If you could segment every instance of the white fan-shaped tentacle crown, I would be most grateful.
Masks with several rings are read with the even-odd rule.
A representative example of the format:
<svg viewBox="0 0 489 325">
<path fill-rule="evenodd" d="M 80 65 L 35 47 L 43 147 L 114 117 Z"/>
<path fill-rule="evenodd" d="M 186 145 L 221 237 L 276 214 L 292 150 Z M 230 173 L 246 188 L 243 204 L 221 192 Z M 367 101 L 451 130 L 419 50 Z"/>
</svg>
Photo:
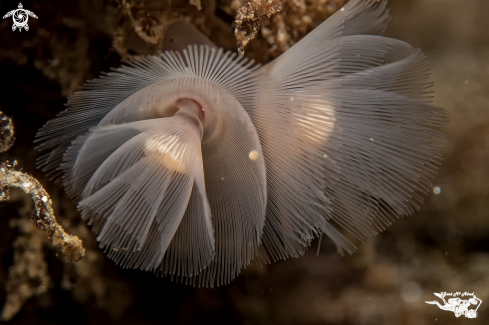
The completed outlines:
<svg viewBox="0 0 489 325">
<path fill-rule="evenodd" d="M 390 224 L 395 218 L 407 215 L 418 209 L 429 190 L 441 158 L 438 152 L 444 137 L 435 129 L 445 124 L 444 111 L 430 104 L 429 68 L 423 54 L 402 41 L 378 36 L 385 29 L 389 16 L 385 1 L 353 0 L 276 60 L 261 68 L 246 59 L 216 48 L 199 34 L 179 33 L 180 25 L 168 39 L 174 50 L 133 62 L 85 85 L 83 89 L 69 99 L 68 109 L 46 124 L 38 133 L 39 149 L 50 151 L 39 159 L 39 166 L 62 183 L 95 233 L 108 256 L 122 266 L 154 271 L 187 282 L 207 286 L 227 284 L 257 256 L 264 262 L 302 255 L 315 237 L 325 233 L 337 244 L 339 250 L 351 252 L 356 248 L 337 228 L 342 228 L 359 238 L 375 233 Z M 184 34 L 192 35 L 192 45 L 182 49 Z"/>
</svg>

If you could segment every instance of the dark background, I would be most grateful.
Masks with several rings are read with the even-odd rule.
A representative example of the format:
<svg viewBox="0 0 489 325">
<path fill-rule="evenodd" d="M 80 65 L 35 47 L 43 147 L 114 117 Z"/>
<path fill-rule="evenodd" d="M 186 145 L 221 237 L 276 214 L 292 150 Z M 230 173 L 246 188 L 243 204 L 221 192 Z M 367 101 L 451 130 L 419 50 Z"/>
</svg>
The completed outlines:
<svg viewBox="0 0 489 325">
<path fill-rule="evenodd" d="M 229 285 L 212 289 L 195 288 L 175 283 L 144 272 L 118 268 L 99 251 L 90 230 L 81 222 L 74 206 L 65 196 L 62 188 L 54 185 L 35 168 L 36 152 L 32 143 L 37 130 L 48 120 L 64 109 L 66 98 L 85 80 L 93 78 L 133 56 L 158 52 L 158 45 L 145 42 L 136 36 L 122 2 L 114 1 L 22 1 L 24 8 L 35 12 L 40 19 L 29 18 L 30 31 L 13 32 L 11 18 L 0 21 L 0 109 L 14 120 L 17 141 L 10 151 L 1 154 L 1 160 L 17 159 L 20 168 L 38 178 L 52 196 L 57 217 L 67 231 L 83 239 L 88 255 L 76 264 L 67 261 L 45 241 L 32 258 L 45 267 L 42 275 L 29 282 L 25 291 L 32 294 L 10 324 L 389 324 L 489 324 L 489 35 L 489 0 L 390 0 L 393 18 L 386 35 L 407 41 L 423 50 L 431 63 L 435 88 L 435 105 L 446 108 L 450 121 L 446 131 L 448 141 L 443 153 L 444 161 L 435 185 L 441 187 L 441 194 L 428 197 L 420 212 L 397 222 L 381 234 L 365 240 L 355 255 L 339 257 L 329 240 L 323 240 L 320 255 L 316 256 L 317 241 L 304 257 L 275 263 L 264 267 L 249 267 Z M 135 1 L 130 13 L 145 27 L 181 17 L 187 17 L 216 43 L 229 49 L 236 49 L 232 25 L 234 13 L 229 1 L 203 1 L 204 10 L 199 11 L 185 1 L 172 1 L 172 7 L 163 1 Z M 0 204 L 0 288 L 7 287 L 10 266 L 14 263 L 14 242 L 20 237 L 39 241 L 43 234 L 26 230 L 13 220 L 32 213 L 31 202 L 21 193 L 13 192 L 11 202 Z M 432 292 L 473 292 L 483 301 L 477 319 L 458 318 L 423 301 L 436 299 Z M 280 53 L 265 50 L 268 45 L 261 38 L 250 43 L 246 54 L 265 62 Z M 0 15 L 18 7 L 18 1 L 0 1 Z M 324 0 L 324 7 L 339 8 L 341 1 Z M 6 303 L 7 291 L 0 290 L 0 306 Z M 49 285 L 36 293 L 40 277 Z"/>
</svg>

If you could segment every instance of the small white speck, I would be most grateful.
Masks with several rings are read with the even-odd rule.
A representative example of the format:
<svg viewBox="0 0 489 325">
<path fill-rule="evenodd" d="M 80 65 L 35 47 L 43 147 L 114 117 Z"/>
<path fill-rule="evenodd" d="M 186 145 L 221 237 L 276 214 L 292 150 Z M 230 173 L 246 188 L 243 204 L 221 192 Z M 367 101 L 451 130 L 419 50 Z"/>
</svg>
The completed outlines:
<svg viewBox="0 0 489 325">
<path fill-rule="evenodd" d="M 341 11 L 344 11 L 344 8 L 341 8 Z"/>
<path fill-rule="evenodd" d="M 224 177 L 221 177 L 222 182 L 224 179 Z"/>
<path fill-rule="evenodd" d="M 324 154 L 323 157 L 326 158 L 328 157 L 327 154 Z"/>
<path fill-rule="evenodd" d="M 258 157 L 258 152 L 256 150 L 252 150 L 249 154 L 249 159 L 253 161 L 255 161 Z"/>
<path fill-rule="evenodd" d="M 27 182 L 24 182 L 22 185 L 22 187 L 27 188 L 31 186 L 31 184 Z"/>
<path fill-rule="evenodd" d="M 47 196 L 44 196 L 40 199 L 45 203 L 49 200 L 48 199 Z"/>
<path fill-rule="evenodd" d="M 373 142 L 375 140 L 372 138 L 369 139 Z"/>
<path fill-rule="evenodd" d="M 294 101 L 294 97 L 290 97 L 290 101 L 293 102 Z"/>
<path fill-rule="evenodd" d="M 441 188 L 439 186 L 435 186 L 433 189 L 433 193 L 436 195 L 442 194 L 441 193 Z"/>
</svg>

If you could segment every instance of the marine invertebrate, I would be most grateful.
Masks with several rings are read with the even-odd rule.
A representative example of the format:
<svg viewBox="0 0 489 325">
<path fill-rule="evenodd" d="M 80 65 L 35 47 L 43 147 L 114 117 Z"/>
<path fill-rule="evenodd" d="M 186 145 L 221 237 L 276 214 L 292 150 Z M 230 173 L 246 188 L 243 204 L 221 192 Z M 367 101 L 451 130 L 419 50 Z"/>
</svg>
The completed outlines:
<svg viewBox="0 0 489 325">
<path fill-rule="evenodd" d="M 340 251 L 353 252 L 354 246 L 335 226 L 339 226 L 360 238 L 375 233 L 388 225 L 397 217 L 408 215 L 417 209 L 430 189 L 441 156 L 437 153 L 444 137 L 435 129 L 445 123 L 444 111 L 429 104 L 428 64 L 420 51 L 401 41 L 379 36 L 384 31 L 389 15 L 385 1 L 353 0 L 277 59 L 264 67 L 253 66 L 253 62 L 216 48 L 198 32 L 178 33 L 179 27 L 168 31 L 164 43 L 168 52 L 139 60 L 86 84 L 84 90 L 69 98 L 68 109 L 46 124 L 38 133 L 39 150 L 51 150 L 40 158 L 40 168 L 61 181 L 96 235 L 101 247 L 121 266 L 153 271 L 205 286 L 227 284 L 256 256 L 265 261 L 301 256 L 314 238 L 325 233 L 336 243 Z"/>
</svg>

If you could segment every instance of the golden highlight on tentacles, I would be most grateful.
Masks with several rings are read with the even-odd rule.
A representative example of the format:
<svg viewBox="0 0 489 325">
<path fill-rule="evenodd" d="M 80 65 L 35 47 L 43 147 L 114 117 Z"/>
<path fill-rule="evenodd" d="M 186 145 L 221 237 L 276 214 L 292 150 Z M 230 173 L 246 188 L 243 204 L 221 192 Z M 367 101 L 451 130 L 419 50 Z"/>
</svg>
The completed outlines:
<svg viewBox="0 0 489 325">
<path fill-rule="evenodd" d="M 205 286 L 221 285 L 231 282 L 254 258 L 266 262 L 302 255 L 314 238 L 326 233 L 336 244 L 339 251 L 353 252 L 355 248 L 340 229 L 362 238 L 385 228 L 397 218 L 411 214 L 418 209 L 429 191 L 441 159 L 439 151 L 445 137 L 435 129 L 446 124 L 444 110 L 430 105 L 429 67 L 422 53 L 405 42 L 381 36 L 389 17 L 386 1 L 352 0 L 340 10 L 276 60 L 260 68 L 246 59 L 217 48 L 190 25 L 178 23 L 168 29 L 165 53 L 133 62 L 86 84 L 83 90 L 70 97 L 66 110 L 45 125 L 37 135 L 39 150 L 49 150 L 39 160 L 39 166 L 63 184 L 109 257 L 123 267 L 147 270 L 185 282 Z"/>
</svg>

